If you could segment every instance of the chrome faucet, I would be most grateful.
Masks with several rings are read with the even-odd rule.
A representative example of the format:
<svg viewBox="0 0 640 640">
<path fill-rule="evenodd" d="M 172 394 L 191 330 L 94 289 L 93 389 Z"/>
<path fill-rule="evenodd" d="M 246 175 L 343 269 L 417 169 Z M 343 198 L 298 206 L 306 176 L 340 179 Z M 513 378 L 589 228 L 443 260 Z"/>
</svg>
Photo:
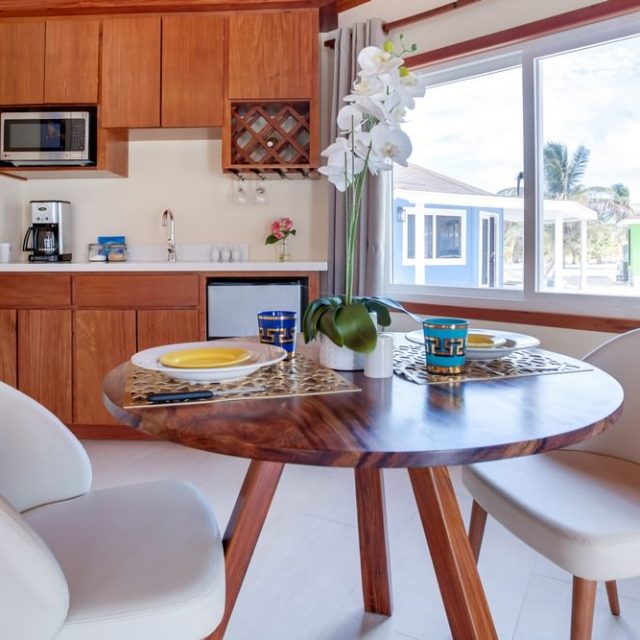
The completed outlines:
<svg viewBox="0 0 640 640">
<path fill-rule="evenodd" d="M 170 209 L 166 209 L 163 213 L 162 220 L 162 226 L 166 228 L 169 224 L 168 245 L 168 253 L 167 258 L 169 262 L 175 262 L 177 258 L 176 252 L 175 235 L 175 223 L 173 214 Z"/>
</svg>

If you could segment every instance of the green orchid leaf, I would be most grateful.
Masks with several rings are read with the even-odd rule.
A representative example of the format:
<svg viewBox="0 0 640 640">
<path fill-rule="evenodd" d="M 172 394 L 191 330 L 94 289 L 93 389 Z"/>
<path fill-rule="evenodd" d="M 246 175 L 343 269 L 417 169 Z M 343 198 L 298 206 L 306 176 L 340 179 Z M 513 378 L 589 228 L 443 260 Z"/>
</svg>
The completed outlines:
<svg viewBox="0 0 640 640">
<path fill-rule="evenodd" d="M 404 308 L 402 304 L 392 299 L 379 297 L 375 297 L 371 298 L 383 304 L 388 308 L 396 310 L 404 313 L 408 315 L 418 323 L 422 323 L 422 318 Z"/>
<path fill-rule="evenodd" d="M 332 306 L 329 298 L 319 298 L 314 300 L 307 306 L 302 322 L 302 326 L 305 342 L 306 343 L 310 342 L 316 335 L 318 328 L 318 321 L 321 314 Z"/>
<path fill-rule="evenodd" d="M 345 341 L 342 334 L 337 325 L 336 316 L 343 308 L 332 307 L 327 309 L 320 317 L 317 324 L 317 329 L 324 334 L 338 346 L 345 346 Z"/>
<path fill-rule="evenodd" d="M 377 316 L 377 321 L 379 325 L 387 327 L 391 324 L 391 317 L 388 308 L 382 303 L 375 299 L 370 299 L 366 305 L 367 309 L 371 312 L 375 312 Z"/>
<path fill-rule="evenodd" d="M 344 340 L 344 345 L 356 352 L 365 353 L 372 351 L 375 347 L 377 339 L 377 332 L 366 306 L 360 303 L 352 303 L 354 304 L 345 305 L 336 311 L 335 318 L 335 323 L 338 330 Z"/>
</svg>

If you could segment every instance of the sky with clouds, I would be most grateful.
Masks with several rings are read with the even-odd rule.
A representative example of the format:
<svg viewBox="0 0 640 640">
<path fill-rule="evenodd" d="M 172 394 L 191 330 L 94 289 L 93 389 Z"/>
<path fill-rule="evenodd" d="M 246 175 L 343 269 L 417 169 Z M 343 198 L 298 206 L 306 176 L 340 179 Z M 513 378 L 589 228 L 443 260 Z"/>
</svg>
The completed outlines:
<svg viewBox="0 0 640 640">
<path fill-rule="evenodd" d="M 590 159 L 582 182 L 586 186 L 610 186 L 615 183 L 624 183 L 630 190 L 632 203 L 640 203 L 640 37 L 634 37 L 545 59 L 542 63 L 543 93 L 543 139 L 566 144 L 570 154 L 581 144 L 591 151 Z M 409 161 L 492 192 L 515 185 L 517 175 L 522 170 L 521 73 L 518 68 L 480 76 L 468 81 L 429 88 L 425 96 L 408 115 L 405 129 L 412 139 L 414 150 Z"/>
</svg>

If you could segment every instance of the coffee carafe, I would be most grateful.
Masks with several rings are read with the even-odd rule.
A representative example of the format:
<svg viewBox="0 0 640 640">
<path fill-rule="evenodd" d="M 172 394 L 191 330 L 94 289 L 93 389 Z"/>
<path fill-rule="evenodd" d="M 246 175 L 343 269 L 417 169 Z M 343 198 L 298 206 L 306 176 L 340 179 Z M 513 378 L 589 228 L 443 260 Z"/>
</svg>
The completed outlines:
<svg viewBox="0 0 640 640">
<path fill-rule="evenodd" d="M 65 201 L 31 201 L 30 205 L 31 217 L 31 224 L 26 233 L 23 244 L 23 251 L 30 251 L 28 258 L 30 262 L 41 261 L 49 262 L 66 261 L 71 261 L 71 214 L 70 203 Z"/>
</svg>

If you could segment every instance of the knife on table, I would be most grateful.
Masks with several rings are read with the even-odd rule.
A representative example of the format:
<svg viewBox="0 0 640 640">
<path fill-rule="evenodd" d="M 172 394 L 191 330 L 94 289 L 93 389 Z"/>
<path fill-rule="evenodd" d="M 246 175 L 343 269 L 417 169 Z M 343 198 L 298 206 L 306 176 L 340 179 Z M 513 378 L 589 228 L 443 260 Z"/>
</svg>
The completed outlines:
<svg viewBox="0 0 640 640">
<path fill-rule="evenodd" d="M 215 391 L 209 390 L 190 391 L 178 392 L 152 393 L 147 394 L 146 399 L 152 403 L 162 403 L 181 402 L 199 400 L 204 400 L 229 395 L 247 393 L 252 393 L 264 391 L 266 387 L 247 387 L 243 388 Z"/>
</svg>

